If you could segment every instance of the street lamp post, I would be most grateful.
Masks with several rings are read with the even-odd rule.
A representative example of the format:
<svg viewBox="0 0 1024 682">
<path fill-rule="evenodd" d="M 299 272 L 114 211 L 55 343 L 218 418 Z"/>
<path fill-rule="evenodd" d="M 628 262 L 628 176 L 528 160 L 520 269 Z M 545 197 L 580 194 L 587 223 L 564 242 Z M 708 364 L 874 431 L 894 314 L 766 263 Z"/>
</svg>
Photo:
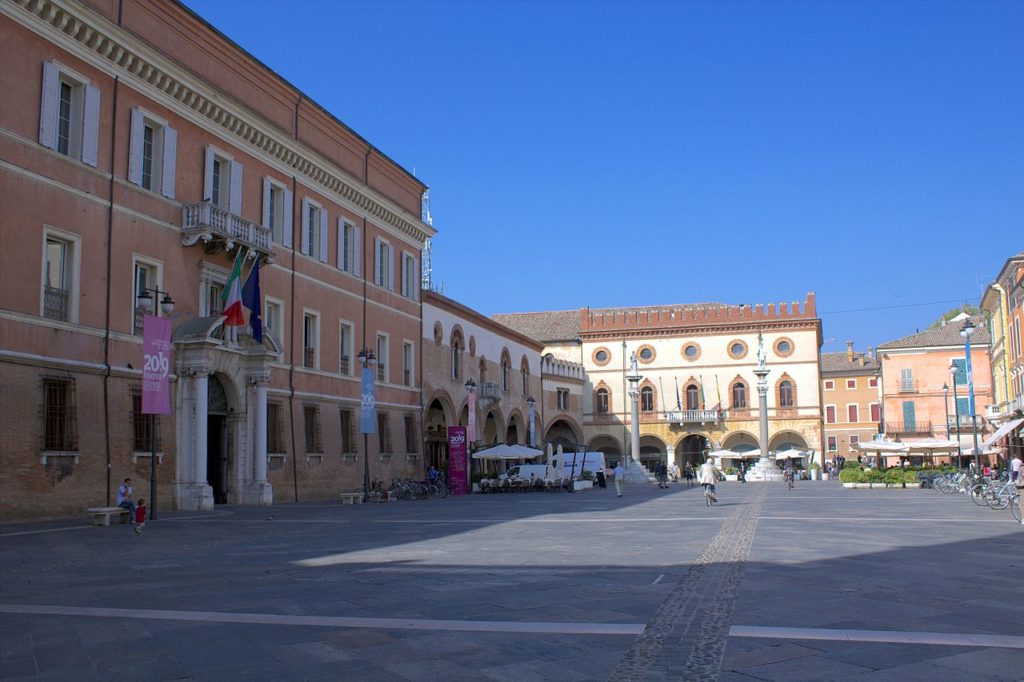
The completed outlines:
<svg viewBox="0 0 1024 682">
<path fill-rule="evenodd" d="M 948 398 L 949 388 L 948 384 L 944 383 L 942 388 L 944 395 L 944 403 L 946 426 L 946 440 L 948 441 L 950 438 L 949 411 L 949 407 Z"/>
<path fill-rule="evenodd" d="M 361 421 L 360 428 L 364 437 L 364 479 L 363 502 L 368 504 L 370 487 L 369 470 L 369 456 L 368 437 L 375 429 L 375 379 L 373 371 L 377 361 L 372 349 L 363 347 L 356 356 L 362 366 L 363 370 L 361 378 Z"/>
<path fill-rule="evenodd" d="M 476 438 L 476 392 L 477 384 L 472 378 L 468 378 L 464 385 L 467 391 L 467 422 L 466 471 L 467 483 L 471 490 L 472 468 L 472 455 Z M 481 468 L 485 468 L 482 463 Z"/>
<path fill-rule="evenodd" d="M 972 422 L 974 453 L 976 472 L 980 474 L 980 459 L 977 422 L 970 343 L 970 338 L 976 328 L 969 317 L 964 323 L 960 331 L 960 335 L 965 339 L 965 346 L 966 368 L 968 384 L 969 400 L 968 406 Z"/>
<path fill-rule="evenodd" d="M 954 362 L 952 362 L 949 369 L 953 382 L 954 405 L 957 439 L 957 452 L 958 450 L 957 461 L 958 467 L 962 465 L 962 456 L 959 409 L 957 389 L 957 378 L 958 368 Z"/>
<path fill-rule="evenodd" d="M 146 313 L 152 312 L 159 317 L 160 312 L 169 317 L 174 311 L 174 303 L 167 291 L 162 291 L 157 287 L 151 288 L 141 287 L 136 299 L 137 308 Z M 157 517 L 157 474 L 156 470 L 157 448 L 157 414 L 150 414 L 151 465 L 150 478 L 150 495 L 149 518 L 154 521 Z M 156 300 L 160 300 L 159 312 L 154 304 Z"/>
</svg>

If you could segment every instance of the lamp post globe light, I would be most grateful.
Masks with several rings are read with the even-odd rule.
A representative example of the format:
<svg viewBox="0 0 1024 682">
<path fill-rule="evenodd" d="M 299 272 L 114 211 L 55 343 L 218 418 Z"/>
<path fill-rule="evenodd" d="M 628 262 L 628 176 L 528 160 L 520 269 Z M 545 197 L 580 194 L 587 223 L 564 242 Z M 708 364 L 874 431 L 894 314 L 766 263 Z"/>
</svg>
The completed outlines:
<svg viewBox="0 0 1024 682">
<path fill-rule="evenodd" d="M 958 368 L 954 360 L 950 365 L 949 370 L 953 383 L 954 410 L 957 440 L 957 461 L 958 467 L 962 465 L 962 451 L 961 447 L 960 418 L 958 398 L 957 387 L 958 387 L 957 380 Z"/>
<path fill-rule="evenodd" d="M 980 458 L 977 427 L 977 423 L 970 343 L 970 337 L 977 329 L 969 317 L 964 323 L 960 331 L 960 335 L 965 339 L 965 362 L 968 386 L 968 406 L 972 422 L 974 453 L 974 460 L 976 469 L 976 473 L 980 473 Z"/>
<path fill-rule="evenodd" d="M 169 316 L 173 313 L 175 304 L 167 291 L 160 291 L 159 287 L 148 288 L 143 286 L 139 288 L 136 300 L 136 308 L 146 314 L 152 313 L 159 317 L 161 312 L 165 316 Z M 157 517 L 157 474 L 156 470 L 157 450 L 157 416 L 154 412 L 150 417 L 151 464 L 150 479 L 150 494 L 149 519 L 154 521 Z M 159 299 L 160 301 L 159 311 L 155 310 L 154 302 Z"/>
<path fill-rule="evenodd" d="M 369 476 L 369 456 L 368 435 L 375 430 L 375 403 L 373 370 L 376 364 L 376 358 L 372 350 L 364 347 L 356 356 L 363 369 L 361 384 L 361 421 L 360 428 L 364 437 L 364 470 L 363 503 L 369 502 L 370 481 Z"/>
</svg>

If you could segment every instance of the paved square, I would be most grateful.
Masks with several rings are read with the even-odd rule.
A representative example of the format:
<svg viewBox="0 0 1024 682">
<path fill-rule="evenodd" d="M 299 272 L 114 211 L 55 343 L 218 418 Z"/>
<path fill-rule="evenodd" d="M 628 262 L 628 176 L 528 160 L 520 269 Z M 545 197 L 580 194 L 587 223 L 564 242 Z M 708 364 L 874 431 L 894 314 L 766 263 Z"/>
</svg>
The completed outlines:
<svg viewBox="0 0 1024 682">
<path fill-rule="evenodd" d="M 698 488 L 629 486 L 621 499 L 611 489 L 569 494 L 516 494 L 356 506 L 312 502 L 264 508 L 220 507 L 212 513 L 165 512 L 138 537 L 127 526 L 93 527 L 86 520 L 0 527 L 0 679 L 281 680 L 669 680 L 1024 680 L 1024 533 L 1008 514 L 977 507 L 965 499 L 923 490 L 846 490 L 833 482 L 804 482 L 790 492 L 781 484 L 722 484 L 719 505 L 707 510 Z"/>
</svg>

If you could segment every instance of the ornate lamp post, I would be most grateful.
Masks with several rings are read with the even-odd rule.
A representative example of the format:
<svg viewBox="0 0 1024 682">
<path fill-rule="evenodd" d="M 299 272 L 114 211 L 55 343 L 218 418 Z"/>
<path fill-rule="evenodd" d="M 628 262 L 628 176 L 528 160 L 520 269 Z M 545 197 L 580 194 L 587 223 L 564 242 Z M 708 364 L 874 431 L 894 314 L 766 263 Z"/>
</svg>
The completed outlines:
<svg viewBox="0 0 1024 682">
<path fill-rule="evenodd" d="M 363 503 L 369 502 L 370 481 L 369 476 L 369 456 L 368 435 L 376 431 L 375 398 L 375 381 L 374 370 L 376 363 L 376 358 L 372 350 L 364 347 L 356 356 L 363 368 L 361 379 L 361 408 L 360 429 L 364 437 L 364 478 Z"/>
<path fill-rule="evenodd" d="M 957 376 L 959 369 L 955 362 L 951 362 L 949 369 L 953 383 L 954 409 L 957 438 L 957 459 L 958 467 L 962 465 L 962 456 L 960 426 L 960 418 L 957 391 Z M 948 436 L 948 427 L 947 434 Z"/>
<path fill-rule="evenodd" d="M 174 309 L 174 302 L 166 291 L 160 291 L 158 287 L 151 288 L 141 287 L 136 299 L 137 308 L 147 314 L 152 312 L 159 317 L 161 311 L 166 316 L 170 316 Z M 154 521 L 157 517 L 156 509 L 157 505 L 157 474 L 156 470 L 157 450 L 157 432 L 156 413 L 150 415 L 151 464 L 150 479 L 150 498 L 149 519 Z M 160 301 L 159 311 L 155 310 L 154 302 L 159 299 Z"/>
<path fill-rule="evenodd" d="M 970 344 L 970 338 L 976 328 L 969 317 L 964 323 L 960 331 L 960 335 L 965 339 L 965 347 L 966 369 L 968 384 L 968 397 L 969 401 L 968 405 L 970 414 L 972 421 L 974 452 L 974 457 L 976 473 L 980 473 L 980 460 L 974 390 L 972 364 Z"/>
</svg>

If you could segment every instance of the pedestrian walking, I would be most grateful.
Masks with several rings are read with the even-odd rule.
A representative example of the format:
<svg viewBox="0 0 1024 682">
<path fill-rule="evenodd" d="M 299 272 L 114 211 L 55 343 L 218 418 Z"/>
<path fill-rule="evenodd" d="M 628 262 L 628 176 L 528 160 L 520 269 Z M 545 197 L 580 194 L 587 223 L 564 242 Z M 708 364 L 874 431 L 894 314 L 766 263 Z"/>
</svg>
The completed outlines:
<svg viewBox="0 0 1024 682">
<path fill-rule="evenodd" d="M 116 496 L 116 502 L 118 507 L 126 509 L 129 513 L 129 522 L 135 524 L 135 504 L 133 500 L 133 491 L 130 478 L 126 478 L 117 491 Z"/>
<path fill-rule="evenodd" d="M 622 483 L 624 478 L 625 472 L 624 468 L 622 467 L 620 463 L 617 463 L 613 470 L 614 481 L 617 497 L 622 497 Z"/>
<path fill-rule="evenodd" d="M 135 508 L 134 515 L 134 522 L 135 526 L 134 530 L 136 534 L 141 534 L 144 528 L 146 519 L 146 512 L 145 501 L 143 498 L 139 498 L 138 502 Z"/>
<path fill-rule="evenodd" d="M 1019 483 L 1020 481 L 1020 474 L 1022 466 L 1022 461 L 1020 455 L 1016 453 L 1010 462 L 1010 480 Z"/>
<path fill-rule="evenodd" d="M 689 487 L 693 487 L 694 471 L 691 463 L 687 461 L 684 471 L 684 475 L 687 481 Z"/>
<path fill-rule="evenodd" d="M 657 473 L 657 477 L 659 488 L 668 488 L 668 469 L 666 463 L 660 463 L 658 467 Z"/>
<path fill-rule="evenodd" d="M 746 467 L 744 463 L 740 463 L 739 467 L 738 476 L 738 481 L 746 484 L 746 479 L 745 477 L 746 473 Z"/>
</svg>

